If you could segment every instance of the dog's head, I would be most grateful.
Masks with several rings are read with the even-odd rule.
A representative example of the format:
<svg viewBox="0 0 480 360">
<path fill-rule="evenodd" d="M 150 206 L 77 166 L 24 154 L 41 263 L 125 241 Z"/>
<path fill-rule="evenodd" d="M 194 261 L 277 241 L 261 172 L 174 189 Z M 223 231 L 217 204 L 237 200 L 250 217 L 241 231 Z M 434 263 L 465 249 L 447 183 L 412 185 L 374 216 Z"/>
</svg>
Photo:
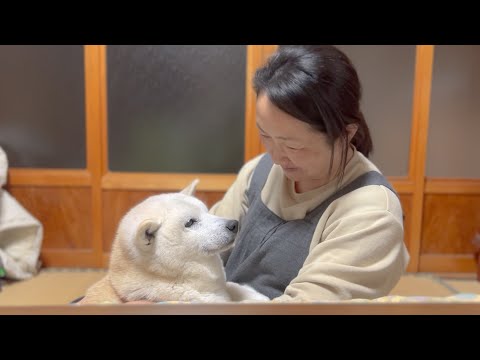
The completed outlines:
<svg viewBox="0 0 480 360">
<path fill-rule="evenodd" d="M 163 267 L 174 269 L 187 262 L 199 260 L 226 250 L 232 246 L 238 229 L 238 222 L 209 214 L 206 205 L 201 201 L 193 196 L 197 182 L 196 181 L 180 192 L 151 196 L 131 209 L 122 219 L 118 228 L 116 241 L 121 242 L 120 246 L 127 250 L 135 262 L 147 265 Z"/>
</svg>

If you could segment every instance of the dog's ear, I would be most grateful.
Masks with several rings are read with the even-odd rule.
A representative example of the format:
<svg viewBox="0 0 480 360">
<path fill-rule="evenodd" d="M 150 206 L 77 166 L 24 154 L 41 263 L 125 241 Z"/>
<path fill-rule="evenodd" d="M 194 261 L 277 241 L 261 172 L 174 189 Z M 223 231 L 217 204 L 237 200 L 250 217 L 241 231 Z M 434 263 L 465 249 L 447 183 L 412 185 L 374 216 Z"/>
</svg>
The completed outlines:
<svg viewBox="0 0 480 360">
<path fill-rule="evenodd" d="M 140 225 L 137 230 L 135 242 L 136 242 L 138 248 L 146 250 L 149 250 L 153 248 L 155 238 L 156 234 L 159 229 L 161 225 L 157 220 L 150 219 L 143 221 Z"/>
<path fill-rule="evenodd" d="M 196 179 L 192 181 L 192 183 L 182 190 L 179 192 L 186 195 L 193 196 L 195 193 L 196 187 L 199 182 L 199 179 Z"/>
</svg>

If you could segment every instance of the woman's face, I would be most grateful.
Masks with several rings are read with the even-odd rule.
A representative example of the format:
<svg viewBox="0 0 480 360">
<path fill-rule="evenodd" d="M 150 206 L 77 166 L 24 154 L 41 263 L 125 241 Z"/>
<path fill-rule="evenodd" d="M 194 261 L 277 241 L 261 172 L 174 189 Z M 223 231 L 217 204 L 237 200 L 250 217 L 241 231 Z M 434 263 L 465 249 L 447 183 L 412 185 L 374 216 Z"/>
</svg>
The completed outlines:
<svg viewBox="0 0 480 360">
<path fill-rule="evenodd" d="M 336 139 L 334 146 L 334 159 L 331 173 L 329 173 L 332 150 L 326 135 L 314 129 L 308 124 L 295 118 L 281 110 L 271 103 L 266 95 L 260 94 L 257 100 L 256 108 L 257 116 L 257 126 L 260 132 L 261 139 L 267 151 L 273 159 L 274 163 L 281 166 L 286 177 L 296 182 L 307 184 L 308 189 L 319 187 L 330 181 L 336 175 L 341 162 L 342 139 Z"/>
</svg>

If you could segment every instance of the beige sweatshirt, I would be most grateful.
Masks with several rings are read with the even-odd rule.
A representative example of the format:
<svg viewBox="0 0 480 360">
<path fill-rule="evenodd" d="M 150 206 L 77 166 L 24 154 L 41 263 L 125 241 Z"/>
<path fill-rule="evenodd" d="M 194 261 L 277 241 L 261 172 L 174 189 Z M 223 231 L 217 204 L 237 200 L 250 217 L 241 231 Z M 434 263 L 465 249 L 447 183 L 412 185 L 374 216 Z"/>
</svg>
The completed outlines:
<svg viewBox="0 0 480 360">
<path fill-rule="evenodd" d="M 353 191 L 339 198 L 331 204 L 320 218 L 312 239 L 308 256 L 298 274 L 287 287 L 283 295 L 272 300 L 281 302 L 288 301 L 342 300 L 357 298 L 372 299 L 388 295 L 403 274 L 409 261 L 409 256 L 403 240 L 403 219 L 400 201 L 389 189 L 379 185 L 369 185 Z M 261 194 L 262 200 L 269 209 L 284 220 L 302 219 L 308 212 L 315 208 L 336 191 L 338 185 L 336 179 L 321 187 L 308 192 L 299 194 L 295 192 L 294 183 L 284 176 L 280 166 L 273 165 Z M 240 222 L 240 229 L 243 217 L 248 209 L 247 190 L 254 170 L 261 157 L 261 155 L 244 164 L 235 181 L 226 193 L 223 199 L 212 207 L 210 212 L 216 215 L 236 219 Z M 341 186 L 350 182 L 359 176 L 371 170 L 380 171 L 362 154 L 355 150 L 354 155 L 347 165 Z"/>
</svg>

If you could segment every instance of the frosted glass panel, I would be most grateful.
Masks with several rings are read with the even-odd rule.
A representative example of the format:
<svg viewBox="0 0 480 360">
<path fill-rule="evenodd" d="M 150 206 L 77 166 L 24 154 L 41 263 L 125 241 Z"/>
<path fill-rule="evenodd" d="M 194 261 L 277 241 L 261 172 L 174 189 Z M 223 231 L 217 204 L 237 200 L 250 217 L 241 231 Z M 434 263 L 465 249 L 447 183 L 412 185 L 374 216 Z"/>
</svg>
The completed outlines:
<svg viewBox="0 0 480 360">
<path fill-rule="evenodd" d="M 480 143 L 478 139 L 480 132 L 480 45 L 441 45 L 435 46 L 432 82 L 429 133 L 427 153 L 426 175 L 432 177 L 480 178 Z"/>
<path fill-rule="evenodd" d="M 412 114 L 415 56 L 416 47 L 412 45 L 338 45 L 351 59 L 357 70 L 363 89 L 362 109 L 372 135 L 374 150 L 370 158 L 386 176 L 408 176 L 408 168 L 411 124 Z"/>
<path fill-rule="evenodd" d="M 11 167 L 64 168 L 86 168 L 84 70 L 83 45 L 1 45 L 0 50 L 0 146 L 6 151 Z"/>
<path fill-rule="evenodd" d="M 237 172 L 243 164 L 244 144 L 246 53 L 246 46 L 234 45 L 114 45 L 107 48 L 109 155 L 109 168 L 114 171 L 167 172 L 204 172 L 219 173 Z"/>
</svg>

